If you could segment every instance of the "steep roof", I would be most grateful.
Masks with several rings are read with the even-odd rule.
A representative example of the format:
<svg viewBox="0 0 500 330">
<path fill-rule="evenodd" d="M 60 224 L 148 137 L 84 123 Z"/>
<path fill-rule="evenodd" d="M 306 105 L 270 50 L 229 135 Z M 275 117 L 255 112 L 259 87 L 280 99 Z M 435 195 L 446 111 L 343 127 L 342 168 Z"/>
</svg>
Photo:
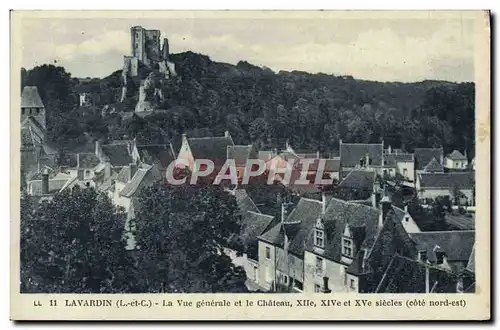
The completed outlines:
<svg viewBox="0 0 500 330">
<path fill-rule="evenodd" d="M 274 154 L 273 151 L 266 151 L 262 150 L 258 152 L 258 159 L 263 160 L 265 162 L 266 162 L 272 159 Z"/>
<path fill-rule="evenodd" d="M 447 158 L 451 159 L 452 160 L 467 160 L 467 159 L 462 153 L 457 150 L 454 150 L 453 152 L 448 155 L 447 154 Z"/>
<path fill-rule="evenodd" d="M 359 170 L 353 169 L 347 175 L 340 183 L 338 186 L 339 189 L 354 189 L 364 191 L 372 191 L 376 178 L 376 172 L 372 171 Z"/>
<path fill-rule="evenodd" d="M 59 192 L 71 178 L 69 177 L 67 178 L 49 179 L 49 194 L 53 194 Z M 31 187 L 31 194 L 34 196 L 41 196 L 43 195 L 42 190 L 42 180 L 33 180 L 28 183 Z"/>
<path fill-rule="evenodd" d="M 446 254 L 446 259 L 452 262 L 457 261 L 469 262 L 475 240 L 475 231 L 465 231 L 461 230 L 459 231 L 439 231 L 429 232 L 411 233 L 409 234 L 412 240 L 416 243 L 419 250 L 427 251 L 427 256 L 430 261 L 435 261 L 434 247 L 439 246 Z"/>
<path fill-rule="evenodd" d="M 342 237 L 347 224 L 356 238 L 362 246 L 370 247 L 377 233 L 377 227 L 379 215 L 379 211 L 375 208 L 361 204 L 348 202 L 338 199 L 332 198 L 328 204 L 325 213 L 322 217 L 324 225 L 326 238 L 325 247 L 323 256 L 333 261 L 339 262 L 341 258 L 341 247 Z M 311 235 L 306 242 L 307 250 L 313 251 L 314 247 L 313 235 Z"/>
<path fill-rule="evenodd" d="M 357 167 L 360 163 L 360 159 L 365 160 L 367 153 L 372 161 L 371 165 L 376 166 L 381 166 L 383 157 L 383 144 L 374 144 L 340 143 L 340 153 L 341 163 L 342 167 Z"/>
<path fill-rule="evenodd" d="M 25 86 L 23 89 L 21 97 L 21 108 L 43 108 L 44 106 L 42 101 L 38 92 L 38 88 L 35 86 Z"/>
<path fill-rule="evenodd" d="M 390 154 L 385 154 L 384 156 L 385 164 L 387 165 L 391 165 L 395 166 L 397 163 L 406 162 L 414 162 L 414 154 L 398 153 L 399 154 L 392 153 Z"/>
<path fill-rule="evenodd" d="M 238 207 L 239 208 L 241 213 L 244 214 L 249 211 L 259 213 L 261 212 L 259 210 L 252 199 L 247 193 L 245 189 L 235 189 L 234 193 Z"/>
<path fill-rule="evenodd" d="M 248 159 L 255 159 L 257 155 L 256 154 L 255 152 L 252 144 L 248 145 L 228 145 L 227 148 L 227 159 L 234 159 L 235 161 L 236 166 L 245 166 L 247 162 Z"/>
<path fill-rule="evenodd" d="M 278 223 L 269 230 L 265 232 L 261 235 L 258 238 L 258 239 L 277 246 L 281 246 L 284 242 L 283 229 L 283 225 L 282 223 Z"/>
<path fill-rule="evenodd" d="M 472 172 L 459 172 L 437 173 L 426 173 L 424 172 L 419 174 L 420 184 L 422 188 L 432 188 L 451 189 L 455 187 L 462 189 L 472 189 L 474 182 L 474 177 Z"/>
<path fill-rule="evenodd" d="M 435 158 L 440 162 L 443 155 L 443 149 L 441 148 L 415 148 L 414 152 L 416 164 L 416 169 L 419 170 L 423 170 L 432 159 Z"/>
<path fill-rule="evenodd" d="M 234 144 L 232 138 L 223 136 L 225 137 L 214 137 L 192 138 L 188 138 L 188 143 L 194 159 L 211 159 L 217 167 L 224 164 L 227 158 L 227 147 Z"/>
<path fill-rule="evenodd" d="M 171 145 L 159 144 L 161 145 L 142 145 L 136 147 L 140 157 L 141 161 L 148 165 L 159 164 L 164 168 L 168 167 L 171 162 L 175 160 L 175 155 L 173 149 Z"/>
<path fill-rule="evenodd" d="M 256 243 L 258 238 L 268 227 L 272 222 L 274 218 L 273 216 L 263 214 L 256 212 L 249 211 L 242 215 L 241 222 L 240 238 L 245 246 L 246 247 Z"/>
<path fill-rule="evenodd" d="M 432 158 L 432 160 L 425 166 L 424 171 L 425 172 L 443 172 L 444 170 L 443 166 L 440 164 L 436 158 Z"/>
<path fill-rule="evenodd" d="M 133 160 L 129 152 L 129 148 L 127 144 L 123 143 L 113 144 L 102 145 L 101 148 L 103 155 L 108 158 L 112 166 L 125 166 L 133 162 Z"/>
<path fill-rule="evenodd" d="M 153 183 L 154 180 L 161 178 L 161 174 L 156 167 L 144 164 L 141 168 L 138 168 L 136 172 L 132 178 L 131 181 L 127 183 L 120 193 L 121 196 L 126 197 L 130 197 L 136 193 L 141 186 L 142 182 L 146 182 L 146 178 L 149 173 L 150 175 L 148 183 Z"/>
<path fill-rule="evenodd" d="M 339 172 L 340 170 L 340 163 L 341 165 L 340 157 L 336 157 L 334 158 L 330 158 L 325 160 L 325 167 L 324 171 L 327 172 Z"/>
<path fill-rule="evenodd" d="M 436 267 L 398 255 L 394 255 L 375 291 L 377 293 L 426 293 L 426 269 L 428 269 L 429 279 L 429 290 L 433 293 L 456 293 L 456 283 L 458 278 L 451 273 L 441 268 Z"/>
<path fill-rule="evenodd" d="M 322 203 L 319 201 L 305 198 L 301 198 L 294 210 L 288 216 L 283 225 L 289 240 L 289 251 L 301 257 L 302 257 L 306 245 L 305 243 L 311 233 L 311 231 L 321 213 L 322 207 Z"/>
<path fill-rule="evenodd" d="M 78 153 L 77 156 L 77 165 L 79 168 L 86 169 L 90 169 L 96 167 L 100 162 L 99 158 L 94 154 L 96 153 Z"/>
</svg>

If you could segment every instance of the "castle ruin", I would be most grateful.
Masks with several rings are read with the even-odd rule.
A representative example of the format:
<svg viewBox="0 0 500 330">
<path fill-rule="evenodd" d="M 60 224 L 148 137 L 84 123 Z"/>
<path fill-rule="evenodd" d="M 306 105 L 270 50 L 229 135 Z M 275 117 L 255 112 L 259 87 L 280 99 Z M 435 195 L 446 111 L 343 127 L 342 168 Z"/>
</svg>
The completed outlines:
<svg viewBox="0 0 500 330">
<path fill-rule="evenodd" d="M 140 26 L 131 27 L 131 54 L 124 56 L 124 73 L 132 78 L 139 74 L 139 67 L 141 63 L 149 68 L 158 70 L 166 76 L 166 78 L 176 76 L 175 65 L 169 61 L 169 45 L 167 37 L 163 39 L 163 44 L 160 43 L 161 35 L 160 30 L 148 30 Z"/>
</svg>

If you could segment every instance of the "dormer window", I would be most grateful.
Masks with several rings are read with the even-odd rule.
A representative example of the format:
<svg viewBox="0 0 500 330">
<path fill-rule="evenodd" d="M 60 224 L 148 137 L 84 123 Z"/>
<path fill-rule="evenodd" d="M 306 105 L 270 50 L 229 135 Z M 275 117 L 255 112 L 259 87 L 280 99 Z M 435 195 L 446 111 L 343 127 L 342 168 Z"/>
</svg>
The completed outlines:
<svg viewBox="0 0 500 330">
<path fill-rule="evenodd" d="M 346 225 L 342 239 L 342 255 L 347 258 L 352 259 L 353 257 L 353 243 L 352 234 L 348 225 Z"/>
<path fill-rule="evenodd" d="M 314 229 L 314 243 L 315 247 L 322 249 L 324 249 L 325 245 L 325 235 L 323 221 L 319 218 Z"/>
</svg>

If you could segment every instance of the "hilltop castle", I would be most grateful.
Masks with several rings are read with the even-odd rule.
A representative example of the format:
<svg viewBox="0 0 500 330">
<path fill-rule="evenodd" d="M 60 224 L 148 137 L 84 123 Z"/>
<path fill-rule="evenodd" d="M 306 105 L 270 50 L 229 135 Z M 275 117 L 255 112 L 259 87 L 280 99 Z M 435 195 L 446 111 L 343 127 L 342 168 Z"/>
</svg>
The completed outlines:
<svg viewBox="0 0 500 330">
<path fill-rule="evenodd" d="M 130 77 L 134 77 L 138 75 L 140 63 L 152 69 L 156 69 L 165 74 L 167 78 L 171 77 L 176 75 L 174 63 L 169 61 L 169 45 L 167 37 L 163 39 L 163 46 L 160 41 L 161 34 L 160 30 L 147 30 L 140 26 L 131 27 L 131 55 L 124 55 L 124 73 Z"/>
</svg>

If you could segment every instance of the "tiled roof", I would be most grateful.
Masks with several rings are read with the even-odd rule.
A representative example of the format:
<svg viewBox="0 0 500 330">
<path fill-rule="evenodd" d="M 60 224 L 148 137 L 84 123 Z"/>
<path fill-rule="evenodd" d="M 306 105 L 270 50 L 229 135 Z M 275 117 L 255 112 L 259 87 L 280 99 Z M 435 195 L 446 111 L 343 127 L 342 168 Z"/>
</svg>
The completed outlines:
<svg viewBox="0 0 500 330">
<path fill-rule="evenodd" d="M 338 187 L 340 189 L 354 189 L 364 191 L 372 191 L 376 178 L 376 172 L 372 171 L 356 170 L 351 170 L 348 174 L 340 183 Z"/>
<path fill-rule="evenodd" d="M 116 181 L 124 183 L 126 183 L 129 181 L 130 177 L 130 167 L 128 166 L 124 166 L 120 171 L 117 176 L 116 179 Z"/>
<path fill-rule="evenodd" d="M 451 159 L 452 160 L 467 160 L 467 159 L 462 153 L 457 150 L 454 150 L 453 152 L 448 155 L 447 154 L 447 158 Z"/>
<path fill-rule="evenodd" d="M 429 271 L 429 290 L 433 293 L 456 293 L 456 285 L 458 278 L 448 271 L 401 256 L 395 254 L 376 289 L 376 293 L 426 293 L 426 267 Z"/>
<path fill-rule="evenodd" d="M 239 208 L 241 213 L 244 214 L 249 211 L 260 213 L 259 209 L 257 207 L 251 197 L 247 194 L 246 190 L 242 189 L 238 189 L 236 190 L 235 191 L 235 196 L 238 207 Z"/>
<path fill-rule="evenodd" d="M 469 172 L 460 172 L 438 173 L 424 173 L 419 173 L 420 184 L 422 188 L 434 188 L 451 189 L 456 187 L 460 189 L 472 189 L 474 181 L 473 173 Z"/>
<path fill-rule="evenodd" d="M 168 145 L 143 145 L 141 146 L 137 146 L 137 150 L 139 154 L 141 161 L 149 165 L 156 163 L 160 164 L 164 168 L 168 167 L 171 162 L 175 160 L 175 156 L 172 150 L 172 147 Z"/>
<path fill-rule="evenodd" d="M 284 238 L 282 229 L 282 225 L 280 222 L 273 227 L 269 230 L 265 232 L 257 238 L 271 244 L 278 246 L 282 246 L 284 242 Z"/>
<path fill-rule="evenodd" d="M 77 165 L 79 168 L 86 169 L 91 169 L 97 166 L 100 162 L 99 158 L 94 154 L 96 153 L 78 153 L 77 156 Z"/>
<path fill-rule="evenodd" d="M 301 198 L 294 210 L 290 213 L 284 224 L 284 229 L 289 239 L 289 250 L 297 255 L 302 257 L 308 238 L 312 232 L 311 230 L 314 226 L 321 213 L 322 207 L 322 203 L 319 201 L 305 198 Z"/>
<path fill-rule="evenodd" d="M 385 154 L 384 158 L 385 160 L 385 164 L 394 166 L 398 163 L 405 162 L 414 162 L 414 155 L 412 154 L 396 154 L 393 153 L 389 154 Z"/>
<path fill-rule="evenodd" d="M 416 169 L 419 170 L 423 170 L 432 159 L 435 158 L 440 162 L 443 155 L 443 149 L 441 148 L 415 148 L 414 152 L 416 164 Z"/>
<path fill-rule="evenodd" d="M 440 231 L 413 233 L 409 234 L 412 239 L 417 245 L 418 250 L 423 250 L 427 251 L 427 256 L 430 261 L 435 261 L 435 254 L 433 251 L 436 246 L 439 246 L 446 254 L 447 260 L 452 262 L 457 261 L 462 261 L 466 263 L 469 261 L 475 241 L 475 231 L 465 231 L 461 230 L 459 231 Z"/>
<path fill-rule="evenodd" d="M 249 211 L 242 215 L 241 222 L 240 237 L 245 247 L 247 247 L 257 242 L 257 238 L 262 234 L 271 223 L 275 217 L 272 216 L 250 211 Z"/>
<path fill-rule="evenodd" d="M 359 244 L 362 244 L 363 246 L 371 244 L 377 232 L 377 227 L 379 215 L 379 211 L 375 208 L 361 204 L 347 202 L 333 197 L 328 204 L 325 213 L 322 217 L 324 224 L 326 239 L 324 253 L 323 255 L 330 260 L 339 262 L 341 258 L 341 248 L 342 236 L 347 224 L 355 237 L 359 238 Z M 307 250 L 313 251 L 313 235 L 311 235 L 307 241 Z"/>
<path fill-rule="evenodd" d="M 325 172 L 339 172 L 340 170 L 340 157 L 335 157 L 337 158 L 330 158 L 325 160 Z"/>
<path fill-rule="evenodd" d="M 248 159 L 253 159 L 257 156 L 255 152 L 254 153 L 253 145 L 228 145 L 227 148 L 227 158 L 230 159 L 234 159 L 235 161 L 236 166 L 245 166 L 247 162 Z"/>
<path fill-rule="evenodd" d="M 125 166 L 133 162 L 131 155 L 129 153 L 128 144 L 109 144 L 107 145 L 101 145 L 102 152 L 109 160 L 112 166 Z"/>
<path fill-rule="evenodd" d="M 116 172 L 112 172 L 111 176 L 107 179 L 100 185 L 98 186 L 98 190 L 104 192 L 112 190 L 114 181 L 117 177 L 117 173 Z"/>
<path fill-rule="evenodd" d="M 216 166 L 220 166 L 224 164 L 227 158 L 227 147 L 234 144 L 232 138 L 228 137 L 206 137 L 202 138 L 188 138 L 188 143 L 194 159 L 209 159 L 213 161 Z"/>
<path fill-rule="evenodd" d="M 445 215 L 445 219 L 447 223 L 461 230 L 474 230 L 475 228 L 475 222 L 474 215 L 470 216 L 461 215 L 446 213 Z"/>
<path fill-rule="evenodd" d="M 342 168 L 343 167 L 351 168 L 360 165 L 360 159 L 365 160 L 367 153 L 371 160 L 371 165 L 376 166 L 382 166 L 383 150 L 383 144 L 367 144 L 345 143 L 340 143 L 340 155 Z"/>
<path fill-rule="evenodd" d="M 136 172 L 132 178 L 130 182 L 128 182 L 120 193 L 121 196 L 126 197 L 130 197 L 136 193 L 140 187 L 141 189 L 144 183 L 152 183 L 157 180 L 161 178 L 161 174 L 155 166 L 144 165 L 140 168 L 138 168 Z"/>
<path fill-rule="evenodd" d="M 425 166 L 424 171 L 425 172 L 443 172 L 444 170 L 443 166 L 435 159 L 437 158 L 432 158 L 432 160 Z"/>
<path fill-rule="evenodd" d="M 36 86 L 25 86 L 23 89 L 21 97 L 21 108 L 43 108 L 44 106 L 39 94 Z"/>
</svg>

